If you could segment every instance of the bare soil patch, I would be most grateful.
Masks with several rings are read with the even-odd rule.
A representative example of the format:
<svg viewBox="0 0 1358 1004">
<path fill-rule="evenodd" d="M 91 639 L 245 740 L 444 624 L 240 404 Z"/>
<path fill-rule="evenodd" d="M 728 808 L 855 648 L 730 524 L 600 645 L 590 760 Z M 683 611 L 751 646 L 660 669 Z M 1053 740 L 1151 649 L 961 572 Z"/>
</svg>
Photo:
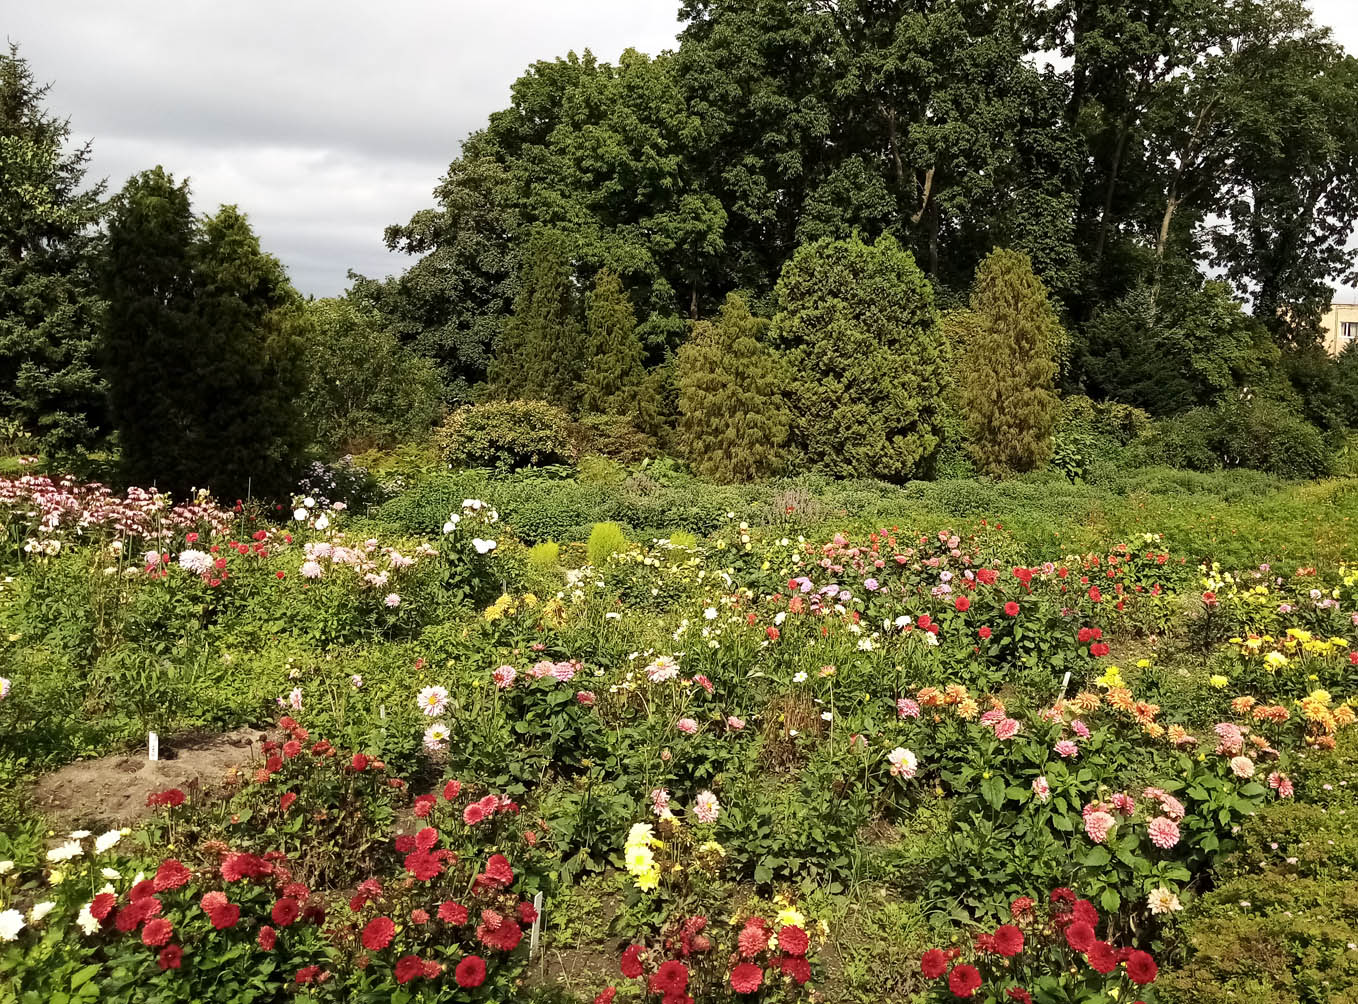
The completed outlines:
<svg viewBox="0 0 1358 1004">
<path fill-rule="evenodd" d="M 148 794 L 178 787 L 191 796 L 199 789 L 217 786 L 234 770 L 242 768 L 258 755 L 266 734 L 260 730 L 247 728 L 225 733 L 182 737 L 172 741 L 162 741 L 159 760 L 150 761 L 144 753 L 118 754 L 94 760 L 75 762 L 41 777 L 35 784 L 33 795 L 36 806 L 59 828 L 108 828 L 128 826 L 156 811 L 145 806 Z"/>
</svg>

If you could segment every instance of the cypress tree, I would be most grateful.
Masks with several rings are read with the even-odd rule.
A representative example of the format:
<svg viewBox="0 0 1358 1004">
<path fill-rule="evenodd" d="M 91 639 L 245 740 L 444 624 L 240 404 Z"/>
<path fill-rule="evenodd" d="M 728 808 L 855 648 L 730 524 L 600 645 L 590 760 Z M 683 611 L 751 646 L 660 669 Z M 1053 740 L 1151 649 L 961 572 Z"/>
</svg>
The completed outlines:
<svg viewBox="0 0 1358 1004">
<path fill-rule="evenodd" d="M 939 444 L 943 396 L 947 381 L 947 346 L 940 330 L 931 287 L 911 255 L 888 235 L 867 246 L 857 237 L 839 241 L 826 239 L 801 247 L 783 269 L 775 291 L 778 307 L 772 326 L 772 343 L 783 351 L 797 382 L 790 389 L 795 444 L 813 465 L 835 476 L 880 478 L 899 481 L 929 472 Z"/>
<path fill-rule="evenodd" d="M 490 370 L 491 391 L 504 399 L 541 399 L 570 410 L 576 403 L 581 364 L 582 340 L 569 253 L 564 237 L 551 231 L 539 231 L 531 237 L 524 253 L 519 286 L 512 315 L 506 323 Z"/>
<path fill-rule="evenodd" d="M 228 497 L 243 497 L 247 489 L 268 496 L 286 493 L 293 487 L 308 439 L 302 413 L 306 386 L 303 304 L 278 258 L 264 252 L 245 215 L 230 204 L 204 220 L 194 262 L 198 289 L 195 345 L 204 383 L 213 390 L 207 410 L 199 413 L 207 448 L 202 456 L 190 459 L 194 478 Z"/>
<path fill-rule="evenodd" d="M 8 54 L 0 53 L 0 413 L 46 452 L 60 454 L 94 446 L 108 430 L 105 391 L 96 363 L 101 306 L 93 270 L 97 226 L 102 216 L 103 182 L 82 190 L 90 152 L 89 143 L 65 151 L 71 130 L 67 121 L 50 116 L 42 106 L 48 88 L 37 86 L 27 63 L 11 44 Z"/>
<path fill-rule="evenodd" d="M 110 405 L 119 437 L 123 473 L 128 480 L 184 494 L 192 488 L 209 488 L 222 499 L 286 492 L 296 471 L 304 441 L 299 412 L 305 386 L 299 330 L 294 315 L 301 305 L 278 260 L 262 252 L 246 218 L 232 206 L 201 222 L 193 217 L 187 182 L 178 183 L 160 167 L 133 177 L 113 201 L 103 280 L 108 307 L 103 339 Z"/>
<path fill-rule="evenodd" d="M 1064 335 L 1043 283 L 1033 272 L 1029 258 L 1020 252 L 996 249 L 978 267 L 970 304 L 976 326 L 967 346 L 967 359 L 960 372 L 961 394 L 972 454 L 979 470 L 996 475 L 1040 469 L 1051 457 L 1053 431 L 1061 408 L 1055 386 L 1058 368 L 1057 353 Z"/>
<path fill-rule="evenodd" d="M 593 290 L 587 294 L 585 306 L 587 337 L 580 405 L 582 412 L 636 416 L 638 408 L 637 393 L 646 377 L 643 361 L 643 348 L 638 337 L 635 313 L 616 273 L 605 269 L 597 274 Z"/>
<path fill-rule="evenodd" d="M 784 369 L 779 356 L 759 340 L 768 323 L 752 316 L 743 298 L 731 293 L 714 322 L 700 322 L 677 356 L 677 377 L 680 415 L 678 434 L 679 447 L 698 473 L 705 477 L 724 482 L 750 481 L 776 473 L 785 464 L 781 448 L 787 438 L 791 415 L 782 397 Z"/>
</svg>

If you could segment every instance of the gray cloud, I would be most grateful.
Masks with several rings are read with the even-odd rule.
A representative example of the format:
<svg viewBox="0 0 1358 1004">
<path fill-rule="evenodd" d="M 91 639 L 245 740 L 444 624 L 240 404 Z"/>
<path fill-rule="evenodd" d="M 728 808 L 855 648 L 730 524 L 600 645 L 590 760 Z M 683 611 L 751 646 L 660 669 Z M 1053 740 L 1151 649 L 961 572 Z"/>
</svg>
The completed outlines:
<svg viewBox="0 0 1358 1004">
<path fill-rule="evenodd" d="M 19 44 L 40 80 L 52 82 L 51 108 L 71 118 L 74 137 L 94 139 L 93 172 L 116 188 L 132 173 L 157 164 L 192 181 L 196 207 L 205 212 L 230 201 L 249 214 L 266 248 L 281 257 L 301 290 L 323 296 L 343 290 L 349 268 L 374 276 L 401 270 L 408 260 L 385 252 L 382 229 L 432 202 L 430 192 L 467 135 L 508 102 L 510 85 L 531 62 L 589 48 L 610 61 L 629 45 L 652 53 L 674 46 L 677 0 L 423 0 L 341 0 L 239 0 L 231 4 L 160 0 L 23 0 L 5 18 L 4 33 Z"/>
<path fill-rule="evenodd" d="M 210 4 L 202 0 L 12 0 L 3 28 L 29 58 L 39 79 L 53 82 L 51 108 L 71 118 L 75 137 L 94 139 L 94 170 L 116 188 L 133 172 L 158 164 L 192 180 L 197 208 L 206 211 L 231 201 L 249 214 L 266 248 L 281 257 L 302 291 L 326 296 L 344 289 L 347 268 L 378 276 L 402 270 L 408 260 L 385 252 L 381 230 L 431 203 L 430 192 L 467 135 L 508 102 L 510 85 L 531 62 L 589 48 L 610 61 L 629 45 L 651 53 L 674 46 L 678 0 L 247 0 Z M 1318 21 L 1334 25 L 1339 41 L 1358 51 L 1358 10 L 1351 0 L 1312 0 Z"/>
</svg>

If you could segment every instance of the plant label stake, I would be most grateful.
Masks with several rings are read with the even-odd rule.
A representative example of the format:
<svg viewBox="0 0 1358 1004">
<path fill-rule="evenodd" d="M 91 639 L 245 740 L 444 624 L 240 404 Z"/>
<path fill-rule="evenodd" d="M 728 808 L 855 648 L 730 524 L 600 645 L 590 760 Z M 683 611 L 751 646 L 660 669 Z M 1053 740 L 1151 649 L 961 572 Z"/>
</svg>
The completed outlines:
<svg viewBox="0 0 1358 1004">
<path fill-rule="evenodd" d="M 543 892 L 539 891 L 534 895 L 533 904 L 536 915 L 531 928 L 530 937 L 530 959 L 538 954 L 542 921 L 542 913 L 544 898 Z"/>
<path fill-rule="evenodd" d="M 148 759 L 151 761 L 158 761 L 159 757 L 159 743 L 158 734 L 153 731 L 148 733 Z"/>
<path fill-rule="evenodd" d="M 1071 672 L 1067 671 L 1064 676 L 1061 689 L 1059 700 L 1064 701 L 1068 688 L 1071 677 Z"/>
</svg>

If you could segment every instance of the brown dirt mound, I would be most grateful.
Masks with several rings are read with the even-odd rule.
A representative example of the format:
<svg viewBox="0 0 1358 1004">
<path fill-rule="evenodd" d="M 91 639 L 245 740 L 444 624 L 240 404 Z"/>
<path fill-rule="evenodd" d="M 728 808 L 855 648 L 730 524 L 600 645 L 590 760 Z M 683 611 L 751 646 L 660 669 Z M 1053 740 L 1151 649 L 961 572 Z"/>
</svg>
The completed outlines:
<svg viewBox="0 0 1358 1004">
<path fill-rule="evenodd" d="M 34 788 L 34 803 L 58 827 L 110 828 L 130 825 L 153 812 L 145 805 L 148 794 L 177 786 L 191 795 L 195 789 L 217 785 L 233 769 L 246 764 L 257 755 L 265 734 L 257 729 L 242 729 L 231 732 L 162 742 L 159 761 L 149 761 L 144 754 L 124 754 L 73 763 L 40 778 Z"/>
</svg>

